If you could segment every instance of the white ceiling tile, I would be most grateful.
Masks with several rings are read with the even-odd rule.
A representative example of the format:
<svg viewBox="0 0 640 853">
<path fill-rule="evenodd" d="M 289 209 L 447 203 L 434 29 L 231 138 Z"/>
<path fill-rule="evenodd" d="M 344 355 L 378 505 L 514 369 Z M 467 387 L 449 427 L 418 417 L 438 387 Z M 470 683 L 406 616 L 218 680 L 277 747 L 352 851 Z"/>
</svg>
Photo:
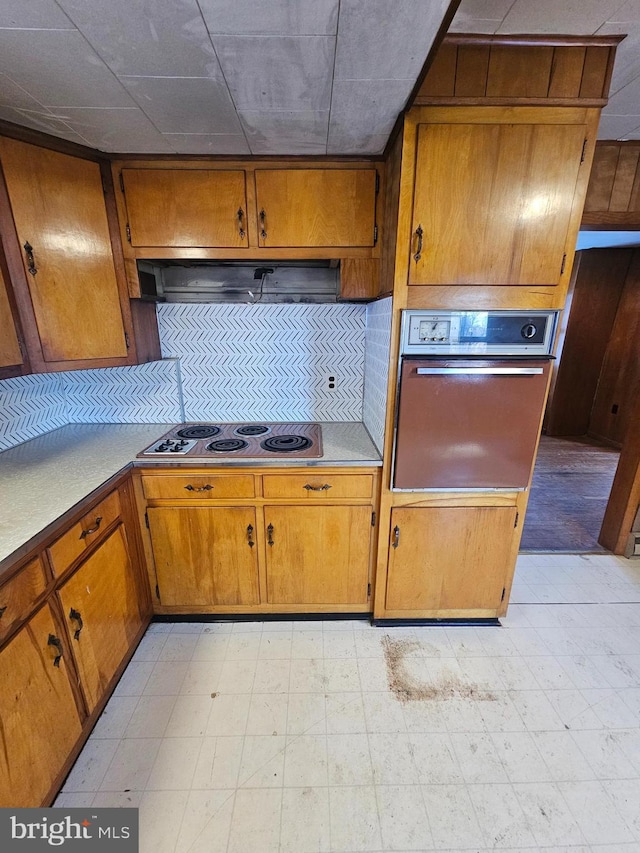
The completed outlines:
<svg viewBox="0 0 640 853">
<path fill-rule="evenodd" d="M 556 0 L 517 0 L 506 16 L 498 32 L 502 34 L 509 33 L 569 34 L 584 35 L 594 34 L 620 6 L 621 0 Z"/>
<path fill-rule="evenodd" d="M 122 77 L 121 81 L 138 105 L 161 133 L 221 133 L 242 134 L 238 117 L 226 87 L 222 84 L 205 78 Z"/>
<path fill-rule="evenodd" d="M 391 15 L 388 0 L 341 0 L 337 45 L 335 77 L 340 80 L 409 79 L 415 81 L 425 61 L 435 35 L 449 5 L 449 0 L 434 0 L 426 5 L 423 0 L 395 0 Z"/>
<path fill-rule="evenodd" d="M 209 31 L 214 34 L 273 35 L 332 35 L 336 33 L 338 14 L 338 0 L 296 0 L 292 3 L 287 0 L 273 0 L 257 3 L 253 0 L 198 0 Z"/>
<path fill-rule="evenodd" d="M 131 99 L 112 73 L 93 51 L 78 31 L 64 30 L 14 30 L 0 29 L 0 73 L 4 73 L 41 103 L 48 106 L 105 107 L 132 106 Z"/>
<path fill-rule="evenodd" d="M 350 154 L 354 155 L 371 156 L 382 154 L 385 148 L 390 134 L 365 136 L 361 136 L 355 140 L 349 133 L 342 133 L 335 127 L 330 137 L 327 154 L 332 155 Z"/>
<path fill-rule="evenodd" d="M 638 138 L 628 136 L 637 131 L 640 126 L 640 115 L 615 115 L 602 113 L 598 133 L 598 139 L 605 140 L 615 140 L 627 138 Z"/>
<path fill-rule="evenodd" d="M 240 116 L 253 154 L 280 154 L 287 155 L 310 154 L 325 154 L 326 150 L 329 118 L 329 110 L 325 111 L 242 111 Z"/>
<path fill-rule="evenodd" d="M 640 77 L 636 76 L 635 78 L 609 98 L 608 104 L 605 108 L 606 114 L 625 115 L 635 115 L 640 113 Z"/>
<path fill-rule="evenodd" d="M 490 19 L 497 19 L 502 20 L 507 14 L 514 3 L 514 0 L 462 0 L 455 17 L 462 15 L 469 18 Z"/>
<path fill-rule="evenodd" d="M 640 0 L 628 0 L 609 17 L 609 21 L 620 22 L 632 22 L 637 24 L 640 20 Z"/>
<path fill-rule="evenodd" d="M 0 28 L 18 28 L 73 29 L 72 23 L 54 0 L 2 0 L 0 11 Z"/>
<path fill-rule="evenodd" d="M 4 74 L 0 74 L 0 105 L 5 106 L 16 107 L 35 110 L 42 109 L 43 105 L 36 100 L 27 92 L 15 83 L 8 77 Z"/>
<path fill-rule="evenodd" d="M 278 37 L 265 37 L 213 36 L 214 45 L 233 98 L 238 110 L 325 110 L 329 108 L 331 95 L 331 78 L 334 61 L 335 39 L 326 36 Z"/>
<path fill-rule="evenodd" d="M 460 17 L 456 16 L 452 22 L 448 32 L 454 33 L 495 34 L 502 21 L 501 19 L 483 19 L 466 17 L 464 16 Z"/>
<path fill-rule="evenodd" d="M 181 154 L 224 155 L 245 156 L 251 153 L 244 135 L 224 134 L 191 134 L 172 133 L 163 135 L 168 144 L 175 153 Z"/>
<path fill-rule="evenodd" d="M 385 81 L 335 81 L 334 86 L 330 121 L 329 146 L 334 147 L 334 135 L 339 134 L 341 138 L 347 136 L 357 142 L 360 137 L 389 134 L 413 86 L 412 81 L 397 80 Z"/>
<path fill-rule="evenodd" d="M 13 123 L 76 142 L 87 146 L 87 141 L 68 126 L 65 122 L 55 119 L 44 111 L 40 112 L 6 107 L 0 107 L 0 118 Z"/>
<path fill-rule="evenodd" d="M 613 73 L 610 88 L 610 96 L 626 86 L 640 74 L 640 27 L 637 27 L 627 35 L 628 25 L 623 23 L 607 23 L 598 31 L 598 35 L 622 34 L 627 36 L 617 47 Z"/>
<path fill-rule="evenodd" d="M 55 114 L 60 119 L 64 121 L 91 145 L 101 151 L 141 153 L 171 153 L 171 147 L 159 132 L 138 107 L 120 109 L 90 109 L 86 108 L 57 110 Z"/>
<path fill-rule="evenodd" d="M 85 0 L 58 0 L 78 28 L 109 67 L 118 75 L 155 76 L 220 76 L 219 66 L 205 24 L 195 0 L 154 0 L 152 16 L 147 0 L 112 0 L 99 6 L 93 5 Z"/>
</svg>

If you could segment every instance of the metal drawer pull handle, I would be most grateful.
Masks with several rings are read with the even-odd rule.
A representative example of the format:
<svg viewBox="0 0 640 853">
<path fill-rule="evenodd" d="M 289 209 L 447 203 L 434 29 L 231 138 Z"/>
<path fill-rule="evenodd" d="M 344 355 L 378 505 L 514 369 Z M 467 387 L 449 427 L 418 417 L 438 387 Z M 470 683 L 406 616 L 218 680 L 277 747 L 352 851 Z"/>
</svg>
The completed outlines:
<svg viewBox="0 0 640 853">
<path fill-rule="evenodd" d="M 537 367 L 463 367 L 435 367 L 431 368 L 417 368 L 417 375 L 539 375 L 543 373 L 543 368 Z"/>
<path fill-rule="evenodd" d="M 269 524 L 267 528 L 268 538 L 268 545 L 273 546 L 274 542 L 273 537 L 274 528 L 272 524 Z"/>
<path fill-rule="evenodd" d="M 25 251 L 27 260 L 27 264 L 28 272 L 33 276 L 37 275 L 38 270 L 35 264 L 34 252 L 33 248 L 27 240 L 23 247 Z"/>
<path fill-rule="evenodd" d="M 392 546 L 395 550 L 399 545 L 400 535 L 400 531 L 399 526 L 396 525 L 393 530 L 393 537 Z"/>
<path fill-rule="evenodd" d="M 53 663 L 54 667 L 59 667 L 61 658 L 63 657 L 63 651 L 62 644 L 59 638 L 52 634 L 49 634 L 48 639 L 48 645 L 55 647 L 58 653 L 55 657 Z"/>
<path fill-rule="evenodd" d="M 327 490 L 333 487 L 329 484 L 326 483 L 320 486 L 314 486 L 310 484 L 306 484 L 302 487 L 308 491 L 312 491 L 319 492 Z"/>
<path fill-rule="evenodd" d="M 88 536 L 98 531 L 103 517 L 96 517 L 95 524 L 93 527 L 86 529 L 88 530 L 83 530 L 79 538 L 84 540 Z"/>
<path fill-rule="evenodd" d="M 259 215 L 261 227 L 260 235 L 263 240 L 267 238 L 267 233 L 265 227 L 266 217 L 266 213 L 263 207 L 260 211 Z"/>
<path fill-rule="evenodd" d="M 74 640 L 78 641 L 80 637 L 80 634 L 83 628 L 83 621 L 80 612 L 72 607 L 69 614 L 69 618 L 77 622 L 78 626 L 74 633 Z"/>
<path fill-rule="evenodd" d="M 422 252 L 423 244 L 423 236 L 424 232 L 420 224 L 415 230 L 415 234 L 418 239 L 416 252 L 414 255 L 414 259 L 417 263 L 420 260 Z"/>
<path fill-rule="evenodd" d="M 239 235 L 241 239 L 245 239 L 245 231 L 243 227 L 244 212 L 241 206 L 238 210 L 236 215 L 238 220 L 239 231 Z"/>
<path fill-rule="evenodd" d="M 254 529 L 252 525 L 250 523 L 247 527 L 247 539 L 249 547 L 254 547 L 255 543 L 253 540 L 253 533 Z"/>
<path fill-rule="evenodd" d="M 201 492 L 213 490 L 214 486 L 209 484 L 199 487 L 195 487 L 190 484 L 184 487 L 186 490 L 194 492 Z"/>
</svg>

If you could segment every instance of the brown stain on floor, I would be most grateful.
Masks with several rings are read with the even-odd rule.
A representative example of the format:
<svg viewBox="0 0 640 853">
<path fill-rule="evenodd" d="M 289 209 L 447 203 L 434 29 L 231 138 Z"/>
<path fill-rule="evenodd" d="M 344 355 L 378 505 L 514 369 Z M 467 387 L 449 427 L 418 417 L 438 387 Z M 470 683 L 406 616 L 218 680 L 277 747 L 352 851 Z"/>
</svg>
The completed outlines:
<svg viewBox="0 0 640 853">
<path fill-rule="evenodd" d="M 419 642 L 402 639 L 395 639 L 384 635 L 382 642 L 387 670 L 388 687 L 401 702 L 425 701 L 441 699 L 462 698 L 484 701 L 496 701 L 496 696 L 490 692 L 464 682 L 454 676 L 429 684 L 422 681 L 410 672 L 407 663 L 407 656 L 421 648 Z"/>
</svg>

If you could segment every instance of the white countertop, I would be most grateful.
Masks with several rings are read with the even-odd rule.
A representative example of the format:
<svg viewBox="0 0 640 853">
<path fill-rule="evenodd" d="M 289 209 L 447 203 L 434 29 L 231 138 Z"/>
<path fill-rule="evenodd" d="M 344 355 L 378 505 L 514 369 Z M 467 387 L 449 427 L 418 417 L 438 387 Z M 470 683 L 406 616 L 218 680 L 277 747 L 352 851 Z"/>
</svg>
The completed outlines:
<svg viewBox="0 0 640 853">
<path fill-rule="evenodd" d="M 129 464 L 150 466 L 149 460 L 137 460 L 135 456 L 169 430 L 173 424 L 114 425 L 110 424 L 75 424 L 66 426 L 0 453 L 0 561 L 5 560 Z M 320 459 L 275 460 L 218 458 L 214 461 L 202 460 L 180 462 L 202 466 L 288 466 L 303 467 L 337 465 L 381 466 L 381 457 L 363 425 L 356 422 L 323 422 L 322 427 L 323 455 Z M 164 461 L 155 458 L 152 464 L 162 466 Z M 176 459 L 170 459 L 172 467 L 176 465 Z"/>
</svg>

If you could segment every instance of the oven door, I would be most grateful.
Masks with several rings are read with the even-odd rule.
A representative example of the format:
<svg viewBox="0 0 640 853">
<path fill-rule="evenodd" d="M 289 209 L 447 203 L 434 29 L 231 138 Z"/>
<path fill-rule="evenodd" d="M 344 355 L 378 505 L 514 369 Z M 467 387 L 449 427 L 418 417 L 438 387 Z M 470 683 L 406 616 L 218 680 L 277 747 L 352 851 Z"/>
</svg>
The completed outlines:
<svg viewBox="0 0 640 853">
<path fill-rule="evenodd" d="M 512 359 L 508 358 L 472 359 L 459 357 L 448 359 L 418 359 L 404 357 L 401 366 L 398 415 L 394 461 L 393 486 L 394 490 L 457 489 L 522 489 L 528 485 L 537 445 L 549 379 L 551 362 L 547 359 Z"/>
</svg>

